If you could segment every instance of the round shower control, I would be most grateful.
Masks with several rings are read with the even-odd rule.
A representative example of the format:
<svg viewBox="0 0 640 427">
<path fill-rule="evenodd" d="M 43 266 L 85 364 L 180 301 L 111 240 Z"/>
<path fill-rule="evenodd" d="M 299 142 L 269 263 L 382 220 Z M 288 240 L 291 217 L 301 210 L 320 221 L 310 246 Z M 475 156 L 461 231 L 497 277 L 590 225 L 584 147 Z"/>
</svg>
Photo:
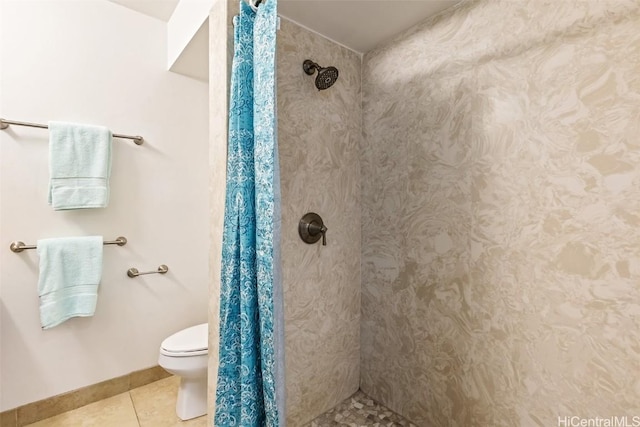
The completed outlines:
<svg viewBox="0 0 640 427">
<path fill-rule="evenodd" d="M 327 229 L 322 219 L 317 213 L 309 212 L 302 217 L 299 223 L 298 231 L 301 238 L 305 243 L 312 244 L 317 243 L 322 237 L 323 246 L 326 246 L 326 233 Z"/>
</svg>

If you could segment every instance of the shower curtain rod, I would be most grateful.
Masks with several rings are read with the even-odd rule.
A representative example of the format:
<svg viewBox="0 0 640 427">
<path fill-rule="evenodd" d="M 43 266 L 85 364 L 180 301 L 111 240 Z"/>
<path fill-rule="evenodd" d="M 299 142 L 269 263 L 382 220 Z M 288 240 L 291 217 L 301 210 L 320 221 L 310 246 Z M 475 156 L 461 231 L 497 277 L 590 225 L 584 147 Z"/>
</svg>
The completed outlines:
<svg viewBox="0 0 640 427">
<path fill-rule="evenodd" d="M 31 127 L 48 129 L 48 125 L 40 124 L 36 123 L 24 122 L 9 120 L 4 119 L 0 118 L 0 129 L 7 129 L 11 125 Z M 142 145 L 144 141 L 143 136 L 135 136 L 119 134 L 113 134 L 112 136 L 116 138 L 129 139 L 133 140 L 136 145 Z"/>
</svg>

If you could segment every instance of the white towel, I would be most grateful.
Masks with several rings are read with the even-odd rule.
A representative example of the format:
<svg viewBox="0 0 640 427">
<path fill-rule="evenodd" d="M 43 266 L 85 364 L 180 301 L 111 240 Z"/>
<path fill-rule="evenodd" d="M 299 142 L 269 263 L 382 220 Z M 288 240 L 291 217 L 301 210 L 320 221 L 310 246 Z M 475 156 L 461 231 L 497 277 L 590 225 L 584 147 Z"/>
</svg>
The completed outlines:
<svg viewBox="0 0 640 427">
<path fill-rule="evenodd" d="M 41 239 L 37 243 L 37 252 L 40 258 L 39 269 L 38 293 L 40 298 L 40 308 L 41 324 L 44 330 L 56 326 L 72 317 L 85 317 L 94 315 L 97 302 L 97 293 L 102 273 L 103 240 L 102 236 L 90 236 L 88 237 L 77 237 Z"/>
<path fill-rule="evenodd" d="M 112 135 L 110 129 L 100 126 L 93 126 L 59 122 L 49 122 L 50 140 L 49 146 L 50 154 L 50 171 L 49 202 L 55 210 L 80 209 L 87 208 L 103 208 L 107 206 L 109 198 L 109 182 L 111 163 L 111 155 Z"/>
</svg>

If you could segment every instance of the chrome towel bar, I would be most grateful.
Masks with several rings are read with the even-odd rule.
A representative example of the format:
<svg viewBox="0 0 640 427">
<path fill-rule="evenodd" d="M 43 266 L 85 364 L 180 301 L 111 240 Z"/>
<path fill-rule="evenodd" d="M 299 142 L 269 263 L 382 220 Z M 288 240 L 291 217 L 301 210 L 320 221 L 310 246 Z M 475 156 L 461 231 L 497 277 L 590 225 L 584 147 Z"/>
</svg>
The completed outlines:
<svg viewBox="0 0 640 427">
<path fill-rule="evenodd" d="M 38 245 L 27 245 L 20 241 L 15 241 L 10 243 L 10 248 L 12 252 L 18 253 L 28 249 L 36 249 Z M 127 243 L 127 239 L 123 236 L 119 236 L 113 241 L 104 241 L 103 244 L 106 245 L 114 245 L 122 246 Z"/>
<path fill-rule="evenodd" d="M 8 129 L 9 125 L 13 125 L 31 127 L 48 129 L 48 125 L 40 124 L 36 123 L 24 122 L 9 120 L 0 118 L 0 130 Z M 143 136 L 135 136 L 119 134 L 113 134 L 112 136 L 116 138 L 131 139 L 137 145 L 142 145 L 144 141 Z"/>
<path fill-rule="evenodd" d="M 157 270 L 153 271 L 141 272 L 136 268 L 133 267 L 128 270 L 127 271 L 127 275 L 131 278 L 138 277 L 136 276 L 143 275 L 152 274 L 156 273 L 163 274 L 167 273 L 169 269 L 168 266 L 163 264 L 158 267 Z"/>
</svg>

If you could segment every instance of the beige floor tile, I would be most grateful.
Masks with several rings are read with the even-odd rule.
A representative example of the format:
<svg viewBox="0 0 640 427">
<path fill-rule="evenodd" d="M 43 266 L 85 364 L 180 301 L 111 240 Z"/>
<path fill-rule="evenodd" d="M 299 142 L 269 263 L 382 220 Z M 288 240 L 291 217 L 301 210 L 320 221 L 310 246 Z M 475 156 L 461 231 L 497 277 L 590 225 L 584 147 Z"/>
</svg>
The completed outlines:
<svg viewBox="0 0 640 427">
<path fill-rule="evenodd" d="M 129 393 L 123 393 L 47 419 L 31 424 L 24 427 L 139 427 L 135 411 Z"/>
<path fill-rule="evenodd" d="M 207 416 L 200 417 L 192 420 L 182 421 L 178 418 L 175 412 L 175 407 L 179 382 L 179 377 L 172 376 L 168 378 L 131 390 L 131 395 L 138 418 L 141 427 L 208 427 Z"/>
</svg>

